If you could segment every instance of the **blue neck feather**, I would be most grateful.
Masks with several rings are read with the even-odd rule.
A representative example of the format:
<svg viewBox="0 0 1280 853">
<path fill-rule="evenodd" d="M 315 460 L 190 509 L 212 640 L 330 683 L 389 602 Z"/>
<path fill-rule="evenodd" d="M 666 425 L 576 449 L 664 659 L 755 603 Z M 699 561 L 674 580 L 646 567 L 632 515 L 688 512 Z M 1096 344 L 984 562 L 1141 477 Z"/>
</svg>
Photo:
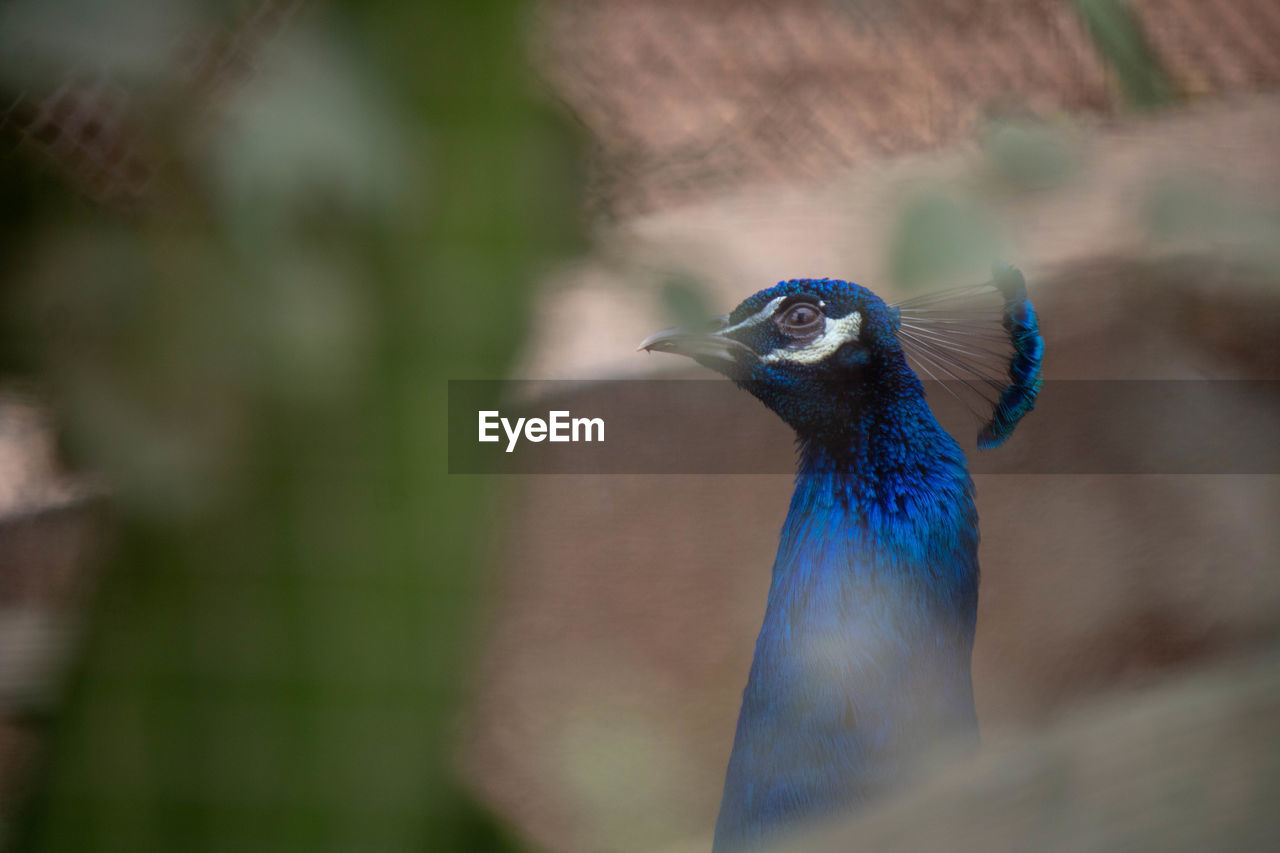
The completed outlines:
<svg viewBox="0 0 1280 853">
<path fill-rule="evenodd" d="M 863 383 L 851 408 L 856 414 L 839 434 L 801 435 L 801 464 L 774 566 L 765 617 L 744 695 L 716 831 L 715 851 L 724 853 L 764 840 L 785 824 L 842 810 L 895 783 L 916 757 L 945 741 L 976 736 L 970 669 L 978 590 L 977 517 L 963 452 L 929 412 L 919 381 L 903 365 Z"/>
</svg>

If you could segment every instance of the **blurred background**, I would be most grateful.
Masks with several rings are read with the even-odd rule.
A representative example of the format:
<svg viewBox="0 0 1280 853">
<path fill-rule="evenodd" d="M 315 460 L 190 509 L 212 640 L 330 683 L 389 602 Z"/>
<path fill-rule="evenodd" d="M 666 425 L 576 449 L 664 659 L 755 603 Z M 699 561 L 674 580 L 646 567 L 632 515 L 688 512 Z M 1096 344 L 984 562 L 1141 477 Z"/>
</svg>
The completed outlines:
<svg viewBox="0 0 1280 853">
<path fill-rule="evenodd" d="M 593 379 L 593 394 L 625 394 L 625 378 L 703 373 L 632 349 L 657 327 L 727 308 L 778 279 L 826 275 L 860 281 L 886 297 L 984 279 L 995 257 L 1024 269 L 1046 333 L 1048 379 L 1280 379 L 1280 5 L 1273 0 L 724 0 L 500 3 L 312 0 L 12 0 L 0 8 L 0 842 L 8 850 L 462 850 L 675 851 L 708 849 L 737 710 L 791 484 L 789 476 L 468 476 L 447 474 L 447 379 Z M 803 849 L 1265 850 L 1280 841 L 1279 478 L 1267 470 L 1247 475 L 979 475 L 983 582 L 974 670 L 984 754 L 803 843 Z M 1010 447 L 1064 451 L 1107 420 L 1082 410 L 1072 426 L 1030 418 Z M 721 424 L 749 454 L 776 453 L 777 431 L 762 408 L 758 422 Z"/>
</svg>

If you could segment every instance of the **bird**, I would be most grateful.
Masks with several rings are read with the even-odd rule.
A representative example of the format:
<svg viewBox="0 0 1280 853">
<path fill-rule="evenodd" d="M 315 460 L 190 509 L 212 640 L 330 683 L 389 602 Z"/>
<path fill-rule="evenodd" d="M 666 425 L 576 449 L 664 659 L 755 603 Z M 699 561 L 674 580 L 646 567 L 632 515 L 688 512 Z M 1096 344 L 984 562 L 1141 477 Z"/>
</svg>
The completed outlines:
<svg viewBox="0 0 1280 853">
<path fill-rule="evenodd" d="M 979 532 L 974 487 L 961 445 L 936 420 L 916 367 L 980 416 L 979 448 L 999 447 L 1037 402 L 1044 341 L 1020 271 L 997 265 L 989 283 L 890 305 L 864 286 L 838 279 L 792 279 L 760 291 L 703 330 L 665 329 L 644 340 L 640 350 L 681 354 L 731 379 L 783 419 L 796 432 L 798 461 L 795 486 L 777 548 L 764 617 L 741 702 L 713 842 L 714 853 L 752 849 L 810 820 L 847 811 L 903 785 L 935 749 L 976 746 L 978 732 L 971 673 L 979 588 Z M 953 308 L 982 293 L 1001 300 L 993 308 Z"/>
</svg>

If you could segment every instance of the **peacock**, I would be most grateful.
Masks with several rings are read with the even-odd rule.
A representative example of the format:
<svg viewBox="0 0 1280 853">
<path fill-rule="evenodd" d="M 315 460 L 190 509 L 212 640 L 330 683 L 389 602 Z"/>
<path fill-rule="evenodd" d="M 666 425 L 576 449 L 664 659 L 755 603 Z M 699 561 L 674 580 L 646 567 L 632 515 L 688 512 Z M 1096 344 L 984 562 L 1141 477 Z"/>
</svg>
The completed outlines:
<svg viewBox="0 0 1280 853">
<path fill-rule="evenodd" d="M 977 729 L 971 674 L 979 580 L 978 519 L 964 451 L 932 414 L 918 370 L 980 417 L 979 448 L 999 446 L 1036 403 L 1044 345 L 1021 272 L 1003 265 L 984 286 L 923 296 L 891 306 L 863 286 L 837 279 L 794 279 L 760 291 L 704 331 L 664 330 L 641 342 L 641 350 L 678 353 L 727 376 L 780 416 L 796 432 L 799 458 L 795 487 L 775 558 L 765 614 L 743 696 L 715 832 L 714 853 L 751 848 L 804 821 L 846 810 L 902 783 L 934 749 L 976 743 Z M 996 298 L 989 308 L 974 303 L 984 296 Z"/>
</svg>

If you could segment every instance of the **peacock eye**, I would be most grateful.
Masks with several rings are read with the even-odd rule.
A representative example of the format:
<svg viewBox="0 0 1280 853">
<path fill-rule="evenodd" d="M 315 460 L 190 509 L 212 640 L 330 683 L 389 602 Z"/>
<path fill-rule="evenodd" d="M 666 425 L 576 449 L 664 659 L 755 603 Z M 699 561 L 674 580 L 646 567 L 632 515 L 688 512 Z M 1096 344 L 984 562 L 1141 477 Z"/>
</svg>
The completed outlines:
<svg viewBox="0 0 1280 853">
<path fill-rule="evenodd" d="M 822 327 L 824 320 L 823 314 L 817 306 L 809 303 L 798 303 L 790 307 L 775 318 L 775 323 L 780 330 L 791 336 L 804 336 L 815 332 Z"/>
</svg>

